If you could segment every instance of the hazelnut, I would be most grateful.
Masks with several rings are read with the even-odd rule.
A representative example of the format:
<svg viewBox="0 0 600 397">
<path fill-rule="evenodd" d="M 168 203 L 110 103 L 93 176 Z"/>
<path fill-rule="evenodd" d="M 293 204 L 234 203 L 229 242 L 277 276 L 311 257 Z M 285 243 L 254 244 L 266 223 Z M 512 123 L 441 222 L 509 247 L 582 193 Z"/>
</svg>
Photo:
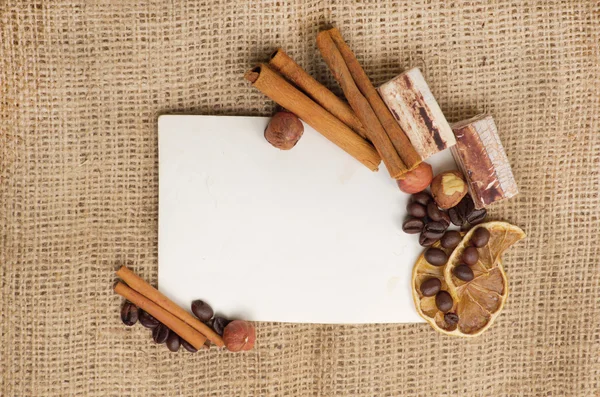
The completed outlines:
<svg viewBox="0 0 600 397">
<path fill-rule="evenodd" d="M 427 188 L 431 182 L 433 177 L 432 166 L 425 162 L 422 162 L 414 169 L 402 175 L 397 181 L 398 186 L 403 193 L 414 194 L 422 191 Z"/>
<path fill-rule="evenodd" d="M 265 139 L 275 147 L 284 150 L 289 150 L 293 148 L 302 136 L 304 130 L 303 125 L 299 118 L 292 113 L 285 111 L 280 111 L 272 117 L 264 133 Z"/>
<path fill-rule="evenodd" d="M 255 328 L 251 323 L 241 320 L 234 320 L 225 327 L 223 334 L 223 340 L 227 349 L 233 352 L 244 351 L 250 350 L 253 348 L 256 338 Z"/>
<path fill-rule="evenodd" d="M 447 209 L 456 206 L 467 193 L 467 185 L 461 173 L 456 170 L 451 171 L 447 171 L 437 175 L 431 183 L 431 192 L 435 201 L 441 209 Z"/>
</svg>

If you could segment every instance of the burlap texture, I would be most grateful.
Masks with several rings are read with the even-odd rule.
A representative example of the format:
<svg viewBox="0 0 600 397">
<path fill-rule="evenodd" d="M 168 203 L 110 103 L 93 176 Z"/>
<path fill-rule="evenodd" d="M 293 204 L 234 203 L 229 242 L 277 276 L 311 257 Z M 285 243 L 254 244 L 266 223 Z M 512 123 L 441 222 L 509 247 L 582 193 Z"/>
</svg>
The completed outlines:
<svg viewBox="0 0 600 397">
<path fill-rule="evenodd" d="M 0 379 L 1 396 L 127 395 L 244 396 L 342 396 L 455 395 L 600 396 L 600 202 L 600 4 L 595 1 L 418 1 L 185 1 L 0 1 Z M 338 26 L 377 85 L 409 67 L 420 66 L 449 121 L 455 121 L 484 111 L 493 113 L 522 194 L 493 208 L 492 215 L 523 226 L 529 237 L 505 254 L 511 293 L 503 314 L 485 335 L 470 341 L 438 335 L 427 324 L 347 326 L 259 324 L 257 349 L 243 355 L 215 350 L 198 354 L 174 353 L 153 344 L 145 328 L 126 328 L 119 320 L 120 299 L 112 291 L 116 266 L 126 263 L 153 283 L 157 276 L 157 115 L 174 112 L 239 115 L 270 115 L 275 105 L 242 79 L 243 72 L 279 45 L 317 78 L 340 92 L 315 48 L 316 31 L 330 23 Z"/>
</svg>

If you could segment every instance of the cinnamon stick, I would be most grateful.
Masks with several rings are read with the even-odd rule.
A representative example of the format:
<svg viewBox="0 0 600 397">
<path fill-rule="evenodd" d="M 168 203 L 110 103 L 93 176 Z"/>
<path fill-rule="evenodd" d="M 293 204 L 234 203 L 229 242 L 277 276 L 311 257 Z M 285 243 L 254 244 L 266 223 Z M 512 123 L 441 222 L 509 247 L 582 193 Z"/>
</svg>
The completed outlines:
<svg viewBox="0 0 600 397">
<path fill-rule="evenodd" d="M 316 102 L 364 138 L 366 138 L 366 132 L 360 121 L 350 106 L 311 76 L 291 58 L 287 55 L 283 49 L 279 48 L 272 53 L 269 64 L 274 70 L 293 83 Z"/>
<path fill-rule="evenodd" d="M 267 64 L 260 64 L 247 72 L 244 77 L 263 93 L 283 107 L 295 114 L 320 133 L 370 169 L 376 171 L 381 160 L 377 151 L 370 143 L 353 131 L 346 125 L 295 87 L 284 78 L 274 71 Z"/>
<path fill-rule="evenodd" d="M 119 277 L 133 289 L 147 298 L 165 310 L 186 323 L 197 331 L 206 336 L 211 342 L 220 347 L 225 346 L 222 338 L 213 330 L 176 304 L 159 291 L 153 287 L 125 266 L 122 266 L 115 274 Z"/>
<path fill-rule="evenodd" d="M 317 36 L 317 45 L 324 59 L 335 78 L 340 85 L 350 105 L 360 120 L 362 125 L 366 127 L 367 135 L 378 151 L 382 158 L 392 178 L 398 178 L 407 171 L 407 167 L 401 159 L 386 132 L 366 98 L 364 97 L 356 85 L 352 76 L 340 52 L 327 31 L 322 31 Z"/>
<path fill-rule="evenodd" d="M 414 168 L 422 161 L 421 157 L 415 150 L 406 134 L 391 113 L 383 101 L 351 49 L 343 39 L 338 29 L 334 28 L 327 31 L 341 54 L 358 88 L 368 101 L 404 163 L 409 170 Z"/>
<path fill-rule="evenodd" d="M 119 281 L 114 288 L 115 292 L 150 314 L 178 335 L 197 349 L 202 348 L 206 340 L 206 337 L 186 323 L 164 309 L 146 297 Z"/>
</svg>

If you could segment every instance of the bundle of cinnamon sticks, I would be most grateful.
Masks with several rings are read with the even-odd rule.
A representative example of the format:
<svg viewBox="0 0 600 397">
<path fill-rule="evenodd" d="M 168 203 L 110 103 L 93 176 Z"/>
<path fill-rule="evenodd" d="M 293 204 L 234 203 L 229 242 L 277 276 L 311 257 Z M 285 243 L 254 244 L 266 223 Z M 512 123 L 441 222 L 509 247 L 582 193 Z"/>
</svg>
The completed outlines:
<svg viewBox="0 0 600 397">
<path fill-rule="evenodd" d="M 341 87 L 348 102 L 342 100 L 308 74 L 281 49 L 276 50 L 271 56 L 269 64 L 260 64 L 245 74 L 245 78 L 266 95 L 283 107 L 295 114 L 312 127 L 373 171 L 377 170 L 382 159 L 391 176 L 396 179 L 414 168 L 421 162 L 421 158 L 413 147 L 405 133 L 390 112 L 356 58 L 350 47 L 346 44 L 338 30 L 334 28 L 319 33 L 317 37 L 317 45 L 326 63 Z"/>
<path fill-rule="evenodd" d="M 126 267 L 122 266 L 116 273 L 125 283 L 119 281 L 114 288 L 115 292 L 120 295 L 151 315 L 197 349 L 202 348 L 207 339 L 219 347 L 225 346 L 223 340 L 216 332 L 176 304 Z"/>
</svg>

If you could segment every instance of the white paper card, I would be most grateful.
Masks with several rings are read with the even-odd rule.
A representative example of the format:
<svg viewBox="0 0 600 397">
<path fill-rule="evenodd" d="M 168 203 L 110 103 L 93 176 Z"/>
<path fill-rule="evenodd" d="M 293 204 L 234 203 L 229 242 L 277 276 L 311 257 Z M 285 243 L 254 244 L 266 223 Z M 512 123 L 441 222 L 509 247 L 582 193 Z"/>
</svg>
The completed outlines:
<svg viewBox="0 0 600 397">
<path fill-rule="evenodd" d="M 218 313 L 228 317 L 259 321 L 319 323 L 390 323 L 423 322 L 414 309 L 410 288 L 410 277 L 414 262 L 422 250 L 418 243 L 418 236 L 405 234 L 400 230 L 409 196 L 400 192 L 382 164 L 379 172 L 373 173 L 307 125 L 299 143 L 291 151 L 281 151 L 271 146 L 262 136 L 269 119 L 260 117 L 190 116 L 167 115 L 159 117 L 159 289 L 185 309 L 195 299 L 207 300 Z M 428 159 L 435 172 L 456 167 L 449 150 Z"/>
</svg>

